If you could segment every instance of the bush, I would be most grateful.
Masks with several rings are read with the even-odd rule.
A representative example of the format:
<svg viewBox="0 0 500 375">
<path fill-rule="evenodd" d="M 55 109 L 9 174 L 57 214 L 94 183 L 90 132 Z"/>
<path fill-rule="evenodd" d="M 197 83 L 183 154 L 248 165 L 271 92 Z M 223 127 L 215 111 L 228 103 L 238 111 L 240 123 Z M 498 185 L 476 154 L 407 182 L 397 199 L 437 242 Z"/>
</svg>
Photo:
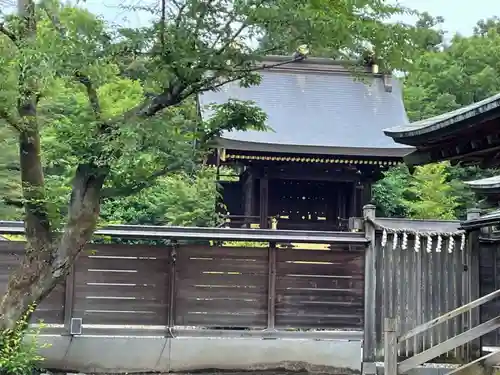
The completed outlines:
<svg viewBox="0 0 500 375">
<path fill-rule="evenodd" d="M 35 307 L 33 306 L 16 325 L 14 329 L 10 330 L 6 330 L 0 333 L 0 375 L 30 375 L 37 369 L 38 364 L 45 359 L 38 354 L 38 350 L 47 346 L 39 344 L 38 337 L 43 326 L 43 323 L 34 328 L 29 328 L 29 318 Z M 31 335 L 30 340 L 23 340 L 26 334 Z"/>
</svg>

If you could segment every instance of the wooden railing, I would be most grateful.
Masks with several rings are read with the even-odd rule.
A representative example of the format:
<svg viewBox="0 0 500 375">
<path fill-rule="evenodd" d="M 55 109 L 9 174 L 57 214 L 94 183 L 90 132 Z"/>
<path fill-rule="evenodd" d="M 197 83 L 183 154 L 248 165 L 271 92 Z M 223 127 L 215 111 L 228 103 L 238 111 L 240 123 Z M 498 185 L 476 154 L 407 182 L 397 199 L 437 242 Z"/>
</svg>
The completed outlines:
<svg viewBox="0 0 500 375">
<path fill-rule="evenodd" d="M 452 337 L 445 341 L 433 346 L 398 363 L 398 349 L 400 344 L 439 325 L 447 322 L 454 318 L 495 299 L 500 297 L 500 289 L 491 293 L 418 326 L 398 337 L 396 330 L 396 321 L 394 317 L 385 318 L 384 325 L 384 375 L 393 375 L 402 374 L 418 366 L 442 355 L 454 349 L 467 344 L 496 329 L 500 328 L 500 315 L 494 318 Z M 500 357 L 498 351 L 484 356 L 474 361 L 464 365 L 454 370 L 453 373 L 457 373 L 467 369 L 474 365 L 480 364 L 485 365 L 494 365 Z"/>
<path fill-rule="evenodd" d="M 323 220 L 291 220 L 285 217 L 275 216 L 269 216 L 267 219 L 267 225 L 269 229 L 292 230 L 306 230 L 329 231 L 348 231 L 350 219 L 338 217 L 335 222 Z M 234 215 L 230 214 L 223 217 L 223 221 L 218 227 L 235 228 L 260 228 L 260 216 Z"/>
</svg>

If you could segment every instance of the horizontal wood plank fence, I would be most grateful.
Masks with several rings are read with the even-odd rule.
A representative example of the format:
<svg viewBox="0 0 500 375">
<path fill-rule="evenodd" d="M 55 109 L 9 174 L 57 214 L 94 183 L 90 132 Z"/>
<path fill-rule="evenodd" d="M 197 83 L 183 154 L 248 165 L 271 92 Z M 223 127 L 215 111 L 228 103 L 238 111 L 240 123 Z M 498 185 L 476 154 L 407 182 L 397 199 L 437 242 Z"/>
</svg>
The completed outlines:
<svg viewBox="0 0 500 375">
<path fill-rule="evenodd" d="M 363 305 L 364 283 L 363 274 L 365 245 L 358 243 L 333 244 L 324 250 L 278 246 L 272 243 L 266 247 L 237 247 L 198 245 L 156 246 L 132 245 L 90 245 L 82 251 L 65 283 L 58 286 L 38 307 L 33 318 L 35 322 L 41 319 L 46 323 L 70 325 L 71 318 L 82 318 L 83 325 L 146 326 L 192 326 L 223 329 L 290 329 L 363 329 Z M 6 288 L 9 275 L 20 263 L 24 250 L 24 242 L 2 241 L 0 245 L 0 292 Z"/>
</svg>

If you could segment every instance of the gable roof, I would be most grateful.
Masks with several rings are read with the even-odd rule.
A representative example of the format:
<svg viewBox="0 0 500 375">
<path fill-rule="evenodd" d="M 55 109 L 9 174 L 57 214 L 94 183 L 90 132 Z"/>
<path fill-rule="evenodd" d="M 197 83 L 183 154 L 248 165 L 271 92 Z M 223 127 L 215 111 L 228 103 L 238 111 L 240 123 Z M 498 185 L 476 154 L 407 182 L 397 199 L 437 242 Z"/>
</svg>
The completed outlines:
<svg viewBox="0 0 500 375">
<path fill-rule="evenodd" d="M 276 152 L 362 155 L 371 156 L 391 156 L 400 157 L 409 152 L 410 148 L 398 144 L 383 134 L 385 128 L 408 122 L 402 99 L 401 85 L 397 79 L 381 75 L 365 74 L 361 79 L 357 79 L 347 70 L 331 59 L 308 58 L 304 60 L 261 71 L 262 80 L 260 85 L 242 89 L 237 82 L 228 83 L 216 92 L 207 92 L 198 97 L 203 118 L 209 117 L 211 113 L 202 107 L 214 103 L 221 104 L 233 99 L 252 101 L 267 113 L 268 119 L 267 125 L 274 130 L 266 132 L 252 131 L 226 132 L 219 141 L 221 146 L 226 148 L 264 152 L 270 150 Z M 267 65 L 290 59 L 289 57 L 268 57 L 264 63 Z"/>
</svg>

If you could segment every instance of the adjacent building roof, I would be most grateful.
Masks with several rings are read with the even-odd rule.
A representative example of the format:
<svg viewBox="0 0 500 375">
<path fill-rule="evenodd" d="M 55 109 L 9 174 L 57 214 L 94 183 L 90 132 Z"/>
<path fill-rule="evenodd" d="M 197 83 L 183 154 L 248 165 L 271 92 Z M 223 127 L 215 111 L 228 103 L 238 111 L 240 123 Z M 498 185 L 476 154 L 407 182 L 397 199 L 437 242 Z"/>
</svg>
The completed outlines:
<svg viewBox="0 0 500 375">
<path fill-rule="evenodd" d="M 474 190 L 484 192 L 500 191 L 500 175 L 487 178 L 472 181 L 464 182 L 467 185 Z"/>
<path fill-rule="evenodd" d="M 385 129 L 384 133 L 400 144 L 416 147 L 416 150 L 405 157 L 405 162 L 410 165 L 423 164 L 445 160 L 451 160 L 455 162 L 465 162 L 469 164 L 476 164 L 486 166 L 496 166 L 500 164 L 500 160 L 497 155 L 500 143 L 500 130 L 498 126 L 500 119 L 500 93 L 481 101 L 441 115 L 409 124 L 405 123 L 395 127 Z"/>
<path fill-rule="evenodd" d="M 461 223 L 461 228 L 467 230 L 473 230 L 485 227 L 492 226 L 500 224 L 500 210 L 496 210 L 484 215 L 468 220 Z"/>
<path fill-rule="evenodd" d="M 462 126 L 467 126 L 467 123 L 476 122 L 479 116 L 489 114 L 496 110 L 500 109 L 500 93 L 493 96 L 467 106 L 427 119 L 411 123 L 403 123 L 398 126 L 385 129 L 384 133 L 398 142 L 407 145 L 417 145 L 427 139 L 443 134 L 447 131 L 458 130 L 453 125 L 460 125 L 458 129 Z"/>
<path fill-rule="evenodd" d="M 274 130 L 266 132 L 252 131 L 241 131 L 225 133 L 219 141 L 221 146 L 230 149 L 264 152 L 268 151 L 277 152 L 311 154 L 336 154 L 401 157 L 412 149 L 396 143 L 391 139 L 383 135 L 383 129 L 408 122 L 402 99 L 401 83 L 396 79 L 378 74 L 374 75 L 366 71 L 357 78 L 339 63 L 329 59 L 309 58 L 305 60 L 290 63 L 262 71 L 262 81 L 260 85 L 242 89 L 237 82 L 227 84 L 217 91 L 204 93 L 199 98 L 202 116 L 208 117 L 212 114 L 202 107 L 214 103 L 220 104 L 232 99 L 252 101 L 266 112 L 268 117 L 268 126 Z M 267 57 L 264 63 L 267 66 L 291 59 L 288 57 L 275 57 Z"/>
</svg>

